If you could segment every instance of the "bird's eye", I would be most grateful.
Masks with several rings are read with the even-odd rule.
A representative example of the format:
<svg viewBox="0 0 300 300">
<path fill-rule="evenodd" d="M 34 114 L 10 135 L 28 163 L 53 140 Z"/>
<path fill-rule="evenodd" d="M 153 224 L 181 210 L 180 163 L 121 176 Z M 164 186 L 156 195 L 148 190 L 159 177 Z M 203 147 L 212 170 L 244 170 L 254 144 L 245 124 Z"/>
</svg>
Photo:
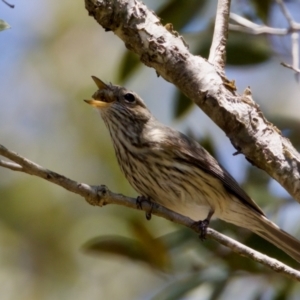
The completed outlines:
<svg viewBox="0 0 300 300">
<path fill-rule="evenodd" d="M 128 93 L 124 95 L 124 99 L 127 101 L 125 102 L 132 103 L 135 101 L 135 97 L 132 93 Z"/>
</svg>

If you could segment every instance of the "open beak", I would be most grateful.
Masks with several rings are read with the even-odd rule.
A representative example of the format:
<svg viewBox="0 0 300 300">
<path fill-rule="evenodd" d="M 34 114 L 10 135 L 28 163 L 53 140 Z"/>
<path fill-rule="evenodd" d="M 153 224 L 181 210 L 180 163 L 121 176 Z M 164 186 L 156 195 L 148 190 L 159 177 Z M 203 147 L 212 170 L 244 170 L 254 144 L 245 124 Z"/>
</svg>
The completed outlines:
<svg viewBox="0 0 300 300">
<path fill-rule="evenodd" d="M 99 89 L 100 90 L 108 88 L 108 87 L 105 83 L 95 76 L 91 76 L 95 83 Z"/>
<path fill-rule="evenodd" d="M 85 102 L 94 107 L 102 108 L 107 107 L 112 103 L 105 102 L 100 100 L 90 99 L 92 100 L 84 100 Z"/>
<path fill-rule="evenodd" d="M 84 100 L 85 102 L 94 107 L 102 108 L 107 107 L 111 104 L 109 102 L 105 102 L 97 99 L 92 99 L 90 100 Z M 105 84 L 105 83 L 95 76 L 91 76 L 93 80 L 96 84 L 99 90 L 102 90 L 110 88 Z"/>
</svg>

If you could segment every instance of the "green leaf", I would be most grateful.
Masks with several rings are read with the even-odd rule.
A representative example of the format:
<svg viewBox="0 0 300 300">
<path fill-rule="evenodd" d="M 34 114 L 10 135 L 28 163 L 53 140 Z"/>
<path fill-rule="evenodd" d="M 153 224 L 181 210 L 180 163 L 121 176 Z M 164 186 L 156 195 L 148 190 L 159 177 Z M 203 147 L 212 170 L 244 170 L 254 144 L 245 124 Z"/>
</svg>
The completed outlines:
<svg viewBox="0 0 300 300">
<path fill-rule="evenodd" d="M 173 251 L 186 245 L 191 243 L 191 241 L 197 240 L 197 234 L 191 230 L 187 228 L 182 228 L 176 231 L 160 236 L 158 239 L 162 241 L 165 244 L 169 251 Z"/>
<path fill-rule="evenodd" d="M 300 124 L 300 120 L 291 117 L 287 117 L 279 115 L 273 116 L 272 115 L 268 116 L 268 118 L 271 122 L 277 126 L 282 132 L 283 136 L 287 137 L 292 143 L 295 148 L 299 151 L 300 149 L 300 137 L 299 132 Z"/>
<path fill-rule="evenodd" d="M 256 36 L 250 35 L 243 33 L 234 32 L 230 32 L 228 41 L 226 49 L 227 53 L 226 62 L 231 65 L 250 65 L 255 64 L 262 63 L 266 61 L 271 58 L 272 54 L 272 50 L 270 44 L 265 36 Z"/>
<path fill-rule="evenodd" d="M 182 92 L 178 91 L 177 90 L 175 97 L 174 111 L 173 112 L 174 118 L 179 118 L 181 117 L 191 109 L 193 105 L 193 102 L 185 96 Z"/>
<path fill-rule="evenodd" d="M 257 0 L 251 0 L 251 2 L 256 11 L 257 15 L 265 22 L 267 21 L 269 13 L 271 6 L 274 1 L 270 0 L 263 0 L 265 1 Z"/>
<path fill-rule="evenodd" d="M 135 239 L 119 236 L 113 235 L 115 236 L 105 236 L 97 237 L 91 240 L 84 244 L 82 248 L 85 252 L 95 254 L 100 256 L 106 254 L 114 255 L 136 261 L 144 262 L 152 268 L 165 271 L 169 268 L 170 264 L 169 258 L 169 254 L 162 246 L 162 241 L 153 239 L 152 242 L 147 244 L 143 241 L 141 242 Z"/>
<path fill-rule="evenodd" d="M 284 286 L 279 286 L 279 289 L 277 289 L 276 293 L 273 299 L 274 300 L 283 300 L 288 299 L 291 294 L 292 297 L 293 286 L 293 282 L 291 281 L 286 281 L 286 284 L 282 285 Z"/>
<path fill-rule="evenodd" d="M 118 81 L 123 82 L 127 79 L 141 66 L 141 62 L 139 60 L 137 55 L 130 51 L 126 51 L 123 56 L 121 60 L 120 66 L 119 75 Z"/>
<path fill-rule="evenodd" d="M 255 36 L 244 33 L 234 32 L 230 31 L 229 34 L 226 49 L 226 65 L 250 65 L 255 64 L 262 63 L 266 61 L 271 58 L 272 54 L 272 50 L 270 44 L 265 36 Z M 209 26 L 205 31 L 203 31 L 196 37 L 199 41 L 197 45 L 195 45 L 195 54 L 204 57 L 208 57 L 211 45 L 213 33 L 213 26 Z"/>
<path fill-rule="evenodd" d="M 146 256 L 153 266 L 154 265 L 160 269 L 167 269 L 170 265 L 170 254 L 164 241 L 159 238 L 155 238 L 147 228 L 144 221 L 143 222 L 139 219 L 130 219 L 129 223 L 132 232 L 137 240 L 140 244 L 143 252 Z"/>
<path fill-rule="evenodd" d="M 93 239 L 89 241 L 83 246 L 83 250 L 89 252 L 100 254 L 105 253 L 123 256 L 135 260 L 143 260 L 143 256 L 139 250 L 140 247 L 136 240 L 119 236 L 104 236 L 102 237 L 98 237 Z"/>
<path fill-rule="evenodd" d="M 11 27 L 8 23 L 1 19 L 0 20 L 0 31 L 1 31 L 11 28 Z"/>
<path fill-rule="evenodd" d="M 209 285 L 215 289 L 219 289 L 224 290 L 226 287 L 226 283 L 230 280 L 227 276 L 225 277 L 222 273 L 217 274 L 213 273 L 206 273 L 207 269 L 202 269 L 204 270 L 199 270 L 195 272 L 192 272 L 184 276 L 179 276 L 162 290 L 157 293 L 150 298 L 153 300 L 177 300 L 184 299 L 186 294 L 190 292 L 194 289 L 200 287 L 202 284 Z M 217 293 L 212 293 L 212 295 L 209 299 L 219 299 L 214 295 Z"/>
<path fill-rule="evenodd" d="M 161 291 L 155 295 L 150 298 L 153 300 L 171 300 L 182 299 L 184 295 L 185 295 L 189 292 L 195 288 L 200 286 L 201 284 L 205 283 L 201 275 L 197 274 L 190 274 L 184 278 L 181 278 L 173 282 Z"/>
<path fill-rule="evenodd" d="M 214 25 L 212 22 L 206 29 L 200 32 L 196 35 L 192 35 L 194 36 L 192 38 L 196 40 L 195 49 L 194 51 L 195 55 L 199 55 L 203 57 L 208 58 L 211 45 L 212 41 L 213 33 L 214 29 Z"/>
<path fill-rule="evenodd" d="M 149 263 L 149 261 L 147 257 L 142 249 L 141 244 L 136 240 L 120 236 L 104 236 L 98 237 L 93 239 L 89 241 L 83 246 L 83 250 L 89 253 L 93 253 L 99 255 L 104 254 L 108 254 L 120 256 L 130 259 L 139 261 L 143 261 Z"/>
<path fill-rule="evenodd" d="M 218 156 L 217 155 L 213 141 L 210 135 L 206 135 L 206 136 L 200 139 L 196 139 L 201 145 L 206 150 L 214 157 Z"/>
<path fill-rule="evenodd" d="M 185 26 L 199 13 L 206 3 L 206 0 L 171 0 L 166 3 L 161 9 L 157 11 L 157 15 L 161 18 L 163 24 L 172 23 L 175 31 L 179 31 Z"/>
<path fill-rule="evenodd" d="M 231 274 L 228 274 L 228 276 L 222 280 L 219 281 L 218 284 L 215 285 L 211 296 L 210 296 L 209 300 L 216 300 L 221 299 L 223 294 L 224 294 L 224 291 L 227 287 L 230 281 Z"/>
</svg>

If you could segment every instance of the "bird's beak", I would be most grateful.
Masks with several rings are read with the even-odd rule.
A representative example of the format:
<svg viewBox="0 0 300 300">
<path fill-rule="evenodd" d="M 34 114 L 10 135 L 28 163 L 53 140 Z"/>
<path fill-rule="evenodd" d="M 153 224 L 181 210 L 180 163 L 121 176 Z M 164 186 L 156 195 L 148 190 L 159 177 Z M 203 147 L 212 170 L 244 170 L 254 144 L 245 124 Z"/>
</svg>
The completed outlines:
<svg viewBox="0 0 300 300">
<path fill-rule="evenodd" d="M 100 100 L 90 99 L 92 100 L 84 100 L 85 102 L 94 107 L 102 108 L 107 107 L 112 103 L 105 102 Z"/>
<path fill-rule="evenodd" d="M 108 87 L 105 83 L 95 76 L 91 76 L 95 83 L 99 89 L 100 90 L 108 88 Z"/>
<path fill-rule="evenodd" d="M 108 107 L 110 104 L 110 102 L 100 101 L 102 100 L 96 99 L 92 99 L 90 100 L 84 100 L 85 102 L 94 107 L 101 108 Z M 99 90 L 102 90 L 109 89 L 109 88 L 105 83 L 95 76 L 91 76 L 93 80 L 96 84 Z"/>
</svg>

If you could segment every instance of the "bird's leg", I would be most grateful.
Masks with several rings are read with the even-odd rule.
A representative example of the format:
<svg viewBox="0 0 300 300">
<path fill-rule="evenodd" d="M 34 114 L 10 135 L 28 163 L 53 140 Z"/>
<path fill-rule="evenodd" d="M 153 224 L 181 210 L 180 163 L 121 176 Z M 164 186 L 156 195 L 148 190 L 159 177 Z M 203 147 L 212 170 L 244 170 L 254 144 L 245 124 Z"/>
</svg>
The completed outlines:
<svg viewBox="0 0 300 300">
<path fill-rule="evenodd" d="M 192 228 L 196 228 L 200 230 L 200 234 L 199 237 L 202 241 L 206 239 L 206 235 L 208 226 L 211 218 L 214 213 L 214 210 L 210 210 L 205 220 L 194 222 L 194 225 L 193 223 Z"/>
<path fill-rule="evenodd" d="M 151 219 L 153 207 L 153 203 L 150 198 L 151 197 L 142 196 L 138 196 L 136 200 L 136 205 L 138 209 L 142 209 L 142 203 L 145 202 L 146 202 L 151 206 L 149 211 L 145 212 L 146 219 L 149 220 Z"/>
</svg>

